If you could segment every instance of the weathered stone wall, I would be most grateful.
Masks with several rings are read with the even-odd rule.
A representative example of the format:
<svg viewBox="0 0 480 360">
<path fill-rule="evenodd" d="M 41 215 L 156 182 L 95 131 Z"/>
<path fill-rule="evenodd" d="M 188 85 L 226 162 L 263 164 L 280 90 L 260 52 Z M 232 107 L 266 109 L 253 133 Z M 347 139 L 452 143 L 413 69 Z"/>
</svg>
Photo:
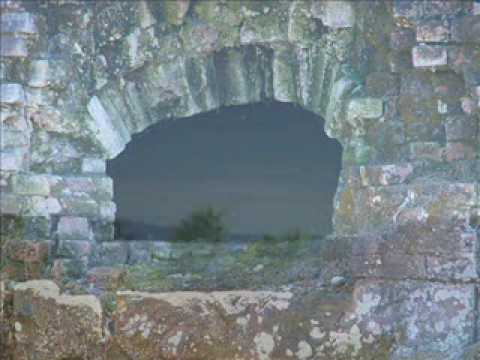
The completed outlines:
<svg viewBox="0 0 480 360">
<path fill-rule="evenodd" d="M 293 317 L 287 324 L 276 323 L 277 315 L 268 313 L 266 325 L 253 326 L 236 358 L 395 359 L 459 359 L 478 338 L 478 178 L 480 75 L 480 6 L 472 1 L 323 1 L 250 1 L 86 2 L 74 1 L 2 1 L 1 42 L 0 56 L 2 144 L 1 152 L 2 276 L 22 280 L 80 274 L 95 261 L 96 248 L 113 238 L 114 204 L 112 200 L 112 181 L 105 174 L 105 161 L 120 153 L 132 135 L 165 118 L 180 118 L 226 105 L 243 104 L 271 99 L 296 103 L 326 119 L 326 133 L 343 143 L 343 168 L 335 202 L 335 237 L 350 237 L 353 247 L 351 267 L 356 280 L 353 297 L 344 304 L 339 321 L 329 322 L 312 307 L 300 304 L 295 308 L 320 330 L 304 334 L 295 346 L 281 342 L 303 326 L 292 308 L 283 309 Z M 187 321 L 190 332 L 202 326 L 202 314 L 175 307 L 171 309 L 162 296 L 118 295 L 125 304 L 116 315 L 126 334 L 119 330 L 120 349 L 115 350 L 125 358 L 196 358 L 186 337 L 175 334 L 153 336 L 147 331 L 150 315 L 135 301 L 139 300 L 172 314 L 168 320 L 154 318 L 156 324 Z M 31 358 L 30 341 L 48 342 L 38 330 L 29 335 L 29 341 L 22 341 L 22 332 L 33 315 L 14 307 L 17 358 Z M 83 350 L 88 340 L 78 339 L 83 344 L 36 358 L 95 358 Z M 203 344 L 201 357 L 225 358 L 225 350 Z M 134 354 L 122 348 L 130 339 L 133 349 L 140 340 L 150 352 Z M 21 286 L 14 291 L 15 307 L 27 290 Z M 211 298 L 192 295 L 200 303 L 212 303 Z M 101 344 L 109 334 L 103 334 L 92 341 Z M 274 327 L 278 325 L 286 333 L 277 336 Z M 311 297 L 318 300 L 324 295 L 312 293 Z M 216 337 L 205 328 L 205 335 Z"/>
</svg>

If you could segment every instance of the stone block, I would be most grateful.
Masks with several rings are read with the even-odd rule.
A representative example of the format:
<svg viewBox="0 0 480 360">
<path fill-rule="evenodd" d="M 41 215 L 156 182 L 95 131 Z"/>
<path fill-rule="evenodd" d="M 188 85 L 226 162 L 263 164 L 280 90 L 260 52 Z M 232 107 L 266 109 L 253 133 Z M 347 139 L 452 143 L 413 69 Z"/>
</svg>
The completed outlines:
<svg viewBox="0 0 480 360">
<path fill-rule="evenodd" d="M 23 106 L 25 103 L 25 95 L 24 90 L 22 85 L 13 83 L 2 83 L 0 86 L 0 103 L 5 104 L 17 106 Z"/>
<path fill-rule="evenodd" d="M 464 16 L 456 18 L 452 25 L 452 34 L 453 40 L 458 42 L 469 43 L 480 43 L 480 14 L 475 16 Z"/>
<path fill-rule="evenodd" d="M 52 192 L 55 196 L 64 197 L 74 196 L 86 198 L 88 197 L 100 201 L 104 201 L 111 200 L 113 196 L 113 181 L 110 177 L 104 176 L 65 176 L 55 183 L 52 187 Z"/>
<path fill-rule="evenodd" d="M 448 142 L 466 140 L 474 140 L 478 129 L 478 125 L 477 121 L 474 116 L 470 116 L 463 114 L 458 114 L 447 117 L 445 124 L 445 128 L 446 136 Z"/>
<path fill-rule="evenodd" d="M 99 144 L 103 147 L 106 154 L 109 158 L 112 158 L 119 154 L 124 148 L 126 144 L 130 139 L 129 135 L 126 137 L 121 134 L 126 132 L 126 130 L 122 130 L 117 128 L 101 103 L 98 97 L 94 96 L 90 100 L 87 106 L 91 118 L 87 117 L 87 124 L 94 137 L 98 140 Z"/>
<path fill-rule="evenodd" d="M 392 332 L 397 332 L 402 334 L 389 353 L 393 359 L 413 359 L 417 358 L 434 359 L 463 358 L 464 349 L 472 343 L 475 325 L 475 299 L 476 286 L 472 284 L 457 284 L 410 280 L 400 281 L 382 281 L 368 279 L 357 282 L 354 295 L 357 318 L 356 323 L 366 322 L 369 331 L 385 333 Z M 385 324 L 395 324 L 390 326 Z"/>
<path fill-rule="evenodd" d="M 3 0 L 1 1 L 0 2 L 0 11 L 4 12 L 13 11 L 19 11 L 23 9 L 23 7 L 22 3 L 21 3 L 16 0 Z"/>
<path fill-rule="evenodd" d="M 354 256 L 352 260 L 352 270 L 354 274 L 360 278 L 375 278 L 397 280 L 414 278 L 419 279 L 427 279 L 427 269 L 425 265 L 424 256 L 401 253 L 397 254 L 389 252 L 387 253 L 382 253 L 366 254 L 362 256 Z"/>
<path fill-rule="evenodd" d="M 8 130 L 19 131 L 23 132 L 26 136 L 30 137 L 31 129 L 30 125 L 28 122 L 24 109 L 20 107 L 16 106 L 9 106 L 8 108 L 4 107 L 0 109 L 0 121 L 3 123 L 4 129 Z"/>
<path fill-rule="evenodd" d="M 129 255 L 128 258 L 129 264 L 135 264 L 139 263 L 152 262 L 152 256 L 154 252 L 154 241 L 128 241 L 128 251 Z"/>
<path fill-rule="evenodd" d="M 61 207 L 61 211 L 63 215 L 69 216 L 88 217 L 95 217 L 99 215 L 99 204 L 94 200 L 90 198 L 84 197 L 80 197 L 71 196 L 60 198 Z"/>
<path fill-rule="evenodd" d="M 0 38 L 0 56 L 9 57 L 13 57 L 26 58 L 28 55 L 28 51 L 27 42 L 24 38 L 16 36 L 6 35 L 2 35 Z"/>
<path fill-rule="evenodd" d="M 92 253 L 93 249 L 93 245 L 91 241 L 87 240 L 60 240 L 57 247 L 56 256 L 63 258 L 82 258 L 89 257 Z"/>
<path fill-rule="evenodd" d="M 427 20 L 422 22 L 417 26 L 416 39 L 419 42 L 435 42 L 433 43 L 441 42 L 445 42 L 449 41 L 450 35 L 450 26 L 447 20 L 440 20 L 434 19 L 432 20 Z"/>
<path fill-rule="evenodd" d="M 24 157 L 22 152 L 20 151 L 4 151 L 0 152 L 0 169 L 4 171 L 18 171 L 22 170 L 24 161 Z"/>
<path fill-rule="evenodd" d="M 348 107 L 348 113 L 347 117 L 351 120 L 356 119 L 375 119 L 381 117 L 383 114 L 383 100 L 376 98 L 355 98 L 350 101 Z"/>
<path fill-rule="evenodd" d="M 445 47 L 438 45 L 418 45 L 412 49 L 412 60 L 414 67 L 419 68 L 433 68 L 447 65 L 447 51 Z"/>
<path fill-rule="evenodd" d="M 38 88 L 42 88 L 48 86 L 50 77 L 49 70 L 49 60 L 45 59 L 40 59 L 38 60 L 32 60 L 30 67 L 30 71 L 28 83 L 28 86 Z"/>
<path fill-rule="evenodd" d="M 399 82 L 397 76 L 388 72 L 373 72 L 368 74 L 366 80 L 366 87 L 369 95 L 375 97 L 381 98 L 385 97 L 398 95 L 399 89 Z"/>
<path fill-rule="evenodd" d="M 259 15 L 261 16 L 247 18 L 243 24 L 240 31 L 240 42 L 242 45 L 270 43 L 286 41 L 288 36 L 286 29 L 282 25 L 281 17 L 275 17 L 273 18 L 267 15 Z"/>
<path fill-rule="evenodd" d="M 31 14 L 27 12 L 10 12 L 8 13 L 2 14 L 0 25 L 0 33 L 4 34 L 7 33 L 22 34 L 26 34 L 31 35 L 38 34 L 38 30 L 36 24 L 35 17 Z"/>
<path fill-rule="evenodd" d="M 14 193 L 22 195 L 33 195 L 48 196 L 50 193 L 50 185 L 48 180 L 46 176 L 41 175 L 27 174 L 15 174 L 12 179 L 12 189 Z"/>
<path fill-rule="evenodd" d="M 398 51 L 402 51 L 409 50 L 416 45 L 415 31 L 409 28 L 402 28 L 398 27 L 390 34 L 390 46 L 393 50 Z"/>
<path fill-rule="evenodd" d="M 307 2 L 292 2 L 289 8 L 288 31 L 288 38 L 289 42 L 303 45 L 304 46 L 310 46 L 316 42 L 321 36 L 320 25 L 311 15 L 310 6 L 312 5 Z"/>
<path fill-rule="evenodd" d="M 475 15 L 480 15 L 480 2 L 476 1 L 474 1 L 473 5 L 472 14 Z"/>
<path fill-rule="evenodd" d="M 27 204 L 25 210 L 27 216 L 46 216 L 60 213 L 62 209 L 59 200 L 53 197 L 37 196 L 31 196 L 26 198 Z"/>
<path fill-rule="evenodd" d="M 82 161 L 82 172 L 85 173 L 101 173 L 101 174 L 105 173 L 106 169 L 106 162 L 104 159 L 94 158 L 84 158 Z"/>
<path fill-rule="evenodd" d="M 393 15 L 397 24 L 406 27 L 413 27 L 417 22 L 423 15 L 423 7 L 421 1 L 412 1 L 394 0 L 393 5 Z"/>
<path fill-rule="evenodd" d="M 2 192 L 1 196 L 0 207 L 0 213 L 3 215 L 16 215 L 20 214 L 24 207 L 24 203 L 23 198 L 12 194 Z"/>
<path fill-rule="evenodd" d="M 113 220 L 97 219 L 92 219 L 91 224 L 94 235 L 96 242 L 108 242 L 114 240 L 115 228 Z"/>
<path fill-rule="evenodd" d="M 17 240 L 8 242 L 7 243 L 5 248 L 4 248 L 7 258 L 11 260 L 20 262 L 25 263 L 45 263 L 49 258 L 53 245 L 53 241 L 27 241 Z"/>
<path fill-rule="evenodd" d="M 108 241 L 100 243 L 96 246 L 95 253 L 95 262 L 96 266 L 104 266 L 108 267 L 127 263 L 129 248 L 127 241 Z"/>
<path fill-rule="evenodd" d="M 404 51 L 402 52 L 397 52 L 392 55 L 394 56 L 390 56 L 389 61 L 389 67 L 391 72 L 394 73 L 401 73 L 406 72 L 412 69 L 413 68 L 412 57 L 410 52 Z"/>
<path fill-rule="evenodd" d="M 282 317 L 286 316 L 293 300 L 293 294 L 287 291 L 283 292 L 239 291 L 204 293 L 188 292 L 157 294 L 153 295 L 122 291 L 117 293 L 117 310 L 114 315 L 117 320 L 115 324 L 116 342 L 126 356 L 146 360 L 162 358 L 183 358 L 194 352 L 197 359 L 247 358 L 266 359 L 280 358 L 273 354 L 280 354 L 280 349 L 284 351 L 290 337 L 299 329 L 298 322 L 291 322 L 292 327 L 281 331 L 285 331 L 282 342 L 278 336 L 276 343 L 271 332 L 271 326 Z M 221 314 L 232 320 L 227 325 Z M 164 337 L 158 338 L 157 332 L 165 333 Z M 138 339 L 133 347 L 133 339 Z M 263 321 L 256 321 L 260 316 Z M 285 332 L 291 332 L 290 336 Z"/>
<path fill-rule="evenodd" d="M 428 1 L 423 1 L 423 12 L 425 17 L 436 17 L 451 18 L 455 16 L 461 16 L 465 13 L 469 12 L 472 6 L 471 1 L 457 0 L 451 0 L 447 1 L 439 0 L 432 0 Z"/>
<path fill-rule="evenodd" d="M 66 283 L 83 278 L 84 278 L 89 266 L 89 258 L 78 256 L 70 259 L 64 258 L 59 258 L 54 260 L 52 266 L 50 270 L 49 278 L 54 280 L 58 283 Z"/>
<path fill-rule="evenodd" d="M 103 316 L 100 301 L 92 295 L 80 295 L 74 296 L 61 294 L 57 285 L 51 281 L 45 280 L 39 280 L 16 284 L 13 290 L 14 332 L 16 346 L 14 358 L 20 360 L 35 359 L 42 360 L 77 358 L 100 359 L 102 355 L 103 328 L 102 320 Z"/>
<path fill-rule="evenodd" d="M 459 100 L 461 100 L 461 107 L 462 109 L 465 114 L 472 115 L 477 109 L 480 105 L 475 102 L 475 100 L 470 97 L 463 97 Z"/>
<path fill-rule="evenodd" d="M 445 148 L 445 161 L 450 162 L 461 160 L 471 160 L 476 158 L 477 154 L 475 147 L 467 143 L 457 142 L 448 142 Z"/>
<path fill-rule="evenodd" d="M 10 149 L 17 148 L 23 148 L 28 146 L 30 138 L 26 133 L 22 131 L 10 130 L 4 129 L 2 132 L 2 136 L 0 144 L 0 150 Z"/>
<path fill-rule="evenodd" d="M 375 166 L 361 166 L 360 169 L 361 182 L 363 186 L 386 186 L 404 183 L 406 181 L 410 178 L 413 173 L 414 168 L 412 164 L 409 163 L 396 165 L 398 164 Z"/>
<path fill-rule="evenodd" d="M 44 240 L 52 240 L 51 229 L 51 218 L 49 217 L 39 216 L 41 217 L 26 217 L 22 218 L 23 226 L 22 239 L 27 240 L 35 241 Z"/>
<path fill-rule="evenodd" d="M 444 151 L 443 147 L 439 143 L 433 142 L 412 142 L 409 146 L 409 150 L 410 156 L 408 157 L 412 160 L 429 160 L 437 162 L 443 161 Z"/>
<path fill-rule="evenodd" d="M 87 273 L 87 282 L 96 289 L 111 291 L 115 291 L 125 283 L 126 272 L 124 269 L 111 267 L 96 267 L 91 269 Z"/>
<path fill-rule="evenodd" d="M 7 241 L 2 247 L 2 274 L 7 278 L 16 281 L 22 281 L 41 278 L 45 276 L 46 271 L 53 243 L 49 241 L 29 241 L 17 240 L 15 241 Z"/>
<path fill-rule="evenodd" d="M 435 216 L 432 210 L 435 204 L 431 206 L 406 207 L 398 216 L 397 227 L 381 234 L 366 234 L 359 237 L 353 242 L 353 258 L 352 263 L 353 273 L 360 277 L 375 277 L 393 279 L 418 278 L 416 279 L 451 281 L 462 280 L 466 281 L 473 280 L 476 276 L 477 261 L 475 257 L 475 243 L 478 237 L 472 232 L 464 232 L 461 228 L 452 228 L 452 221 L 446 220 L 447 225 L 441 224 L 433 228 L 429 222 L 429 216 Z M 450 210 L 450 215 L 454 212 Z"/>
<path fill-rule="evenodd" d="M 475 252 L 462 254 L 449 256 L 450 257 L 430 255 L 426 256 L 424 262 L 427 269 L 427 278 L 435 280 L 462 281 L 475 281 L 478 277 L 477 266 L 478 266 Z"/>
<path fill-rule="evenodd" d="M 100 202 L 99 205 L 99 211 L 101 219 L 106 220 L 114 221 L 117 208 L 115 203 L 111 201 L 108 201 L 104 202 Z"/>
<path fill-rule="evenodd" d="M 296 70 L 292 65 L 294 62 L 295 54 L 288 48 L 275 49 L 272 64 L 274 99 L 281 102 L 297 102 L 297 97 Z"/>
<path fill-rule="evenodd" d="M 355 15 L 352 2 L 347 1 L 314 1 L 312 4 L 312 8 L 311 10 L 313 17 L 320 19 L 325 26 L 335 29 L 344 28 L 352 28 L 355 23 Z"/>
<path fill-rule="evenodd" d="M 83 217 L 64 216 L 60 218 L 57 229 L 58 238 L 61 240 L 92 240 L 93 236 L 91 228 L 89 223 L 87 219 Z"/>
<path fill-rule="evenodd" d="M 190 6 L 190 0 L 175 0 L 164 3 L 165 8 L 164 8 L 166 20 L 169 24 L 176 25 L 178 26 L 183 24 L 186 15 Z"/>
</svg>

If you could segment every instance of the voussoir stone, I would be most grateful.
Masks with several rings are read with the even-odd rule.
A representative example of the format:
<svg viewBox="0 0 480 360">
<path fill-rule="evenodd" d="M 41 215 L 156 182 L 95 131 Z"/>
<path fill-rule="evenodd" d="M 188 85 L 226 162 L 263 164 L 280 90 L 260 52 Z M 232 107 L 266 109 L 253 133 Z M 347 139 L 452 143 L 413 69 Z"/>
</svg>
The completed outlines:
<svg viewBox="0 0 480 360">
<path fill-rule="evenodd" d="M 97 96 L 93 96 L 89 102 L 87 107 L 91 117 L 86 117 L 86 122 L 93 135 L 102 146 L 109 157 L 113 157 L 120 153 L 124 149 L 125 145 L 130 139 L 128 138 L 124 138 L 101 103 Z"/>
</svg>

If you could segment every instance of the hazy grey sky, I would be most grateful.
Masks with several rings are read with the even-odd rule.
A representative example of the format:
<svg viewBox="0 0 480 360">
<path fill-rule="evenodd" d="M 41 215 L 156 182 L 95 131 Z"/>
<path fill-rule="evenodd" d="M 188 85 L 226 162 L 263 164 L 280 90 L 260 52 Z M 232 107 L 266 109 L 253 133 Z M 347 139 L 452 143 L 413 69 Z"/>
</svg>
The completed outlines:
<svg viewBox="0 0 480 360">
<path fill-rule="evenodd" d="M 209 113 L 162 123 L 154 126 L 134 137 L 124 152 L 108 163 L 108 172 L 115 180 L 115 198 L 118 208 L 117 217 L 163 226 L 176 225 L 181 218 L 190 214 L 192 210 L 211 206 L 225 211 L 227 224 L 232 232 L 253 234 L 280 233 L 296 228 L 307 232 L 322 234 L 330 230 L 331 208 L 340 166 L 341 147 L 337 142 L 326 137 L 323 131 L 323 121 L 318 117 L 291 104 L 272 103 L 228 108 Z"/>
</svg>

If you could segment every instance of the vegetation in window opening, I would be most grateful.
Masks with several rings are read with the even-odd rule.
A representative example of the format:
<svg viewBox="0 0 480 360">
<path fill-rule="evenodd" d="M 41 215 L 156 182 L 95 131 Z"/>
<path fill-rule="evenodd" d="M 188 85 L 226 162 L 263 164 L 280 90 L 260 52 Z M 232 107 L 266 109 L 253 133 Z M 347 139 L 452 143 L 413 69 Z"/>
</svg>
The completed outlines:
<svg viewBox="0 0 480 360">
<path fill-rule="evenodd" d="M 217 210 L 212 207 L 208 207 L 206 208 L 193 211 L 188 217 L 181 220 L 179 224 L 175 229 L 174 238 L 175 241 L 186 241 L 207 240 L 217 242 L 225 240 L 227 235 L 227 229 L 223 219 L 225 214 L 221 211 Z"/>
</svg>

